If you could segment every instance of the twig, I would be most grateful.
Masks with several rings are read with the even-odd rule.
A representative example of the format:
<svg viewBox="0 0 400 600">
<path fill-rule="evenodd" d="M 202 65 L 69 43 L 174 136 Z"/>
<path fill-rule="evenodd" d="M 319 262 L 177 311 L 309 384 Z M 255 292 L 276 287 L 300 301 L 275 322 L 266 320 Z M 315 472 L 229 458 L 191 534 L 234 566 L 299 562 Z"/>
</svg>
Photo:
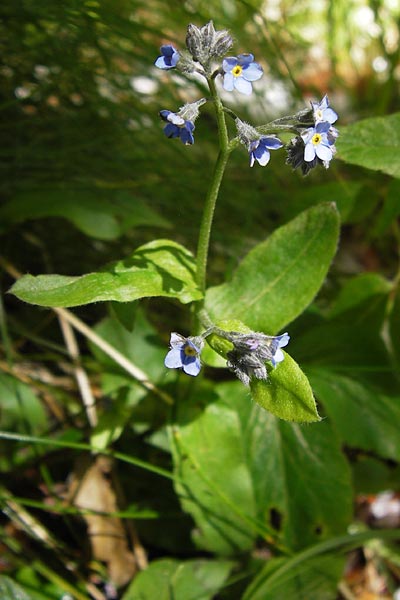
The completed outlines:
<svg viewBox="0 0 400 600">
<path fill-rule="evenodd" d="M 96 427 L 98 421 L 95 400 L 93 396 L 88 376 L 81 363 L 79 349 L 74 332 L 72 327 L 63 314 L 58 314 L 58 318 L 67 349 L 72 359 L 73 363 L 74 373 L 86 412 L 89 424 L 92 428 Z"/>
</svg>

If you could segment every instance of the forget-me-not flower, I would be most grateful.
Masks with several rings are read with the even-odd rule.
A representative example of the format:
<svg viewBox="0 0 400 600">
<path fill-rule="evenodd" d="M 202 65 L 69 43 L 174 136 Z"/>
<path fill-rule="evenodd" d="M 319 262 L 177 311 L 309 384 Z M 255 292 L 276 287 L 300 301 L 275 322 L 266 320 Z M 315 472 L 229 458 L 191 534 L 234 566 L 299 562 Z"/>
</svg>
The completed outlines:
<svg viewBox="0 0 400 600">
<path fill-rule="evenodd" d="M 163 45 L 160 49 L 161 55 L 155 62 L 155 66 L 161 69 L 167 70 L 176 67 L 179 60 L 180 56 L 179 52 L 171 45 Z"/>
<path fill-rule="evenodd" d="M 307 162 L 313 161 L 317 157 L 327 166 L 333 157 L 335 150 L 332 140 L 328 135 L 331 126 L 329 122 L 318 122 L 314 127 L 308 128 L 305 132 L 301 134 L 304 144 L 304 160 Z"/>
<path fill-rule="evenodd" d="M 313 116 L 316 124 L 322 122 L 327 122 L 331 125 L 337 121 L 338 117 L 337 113 L 330 107 L 328 96 L 325 93 L 325 95 L 320 102 L 311 102 L 313 112 Z"/>
<path fill-rule="evenodd" d="M 189 120 L 186 120 L 178 114 L 167 110 L 162 110 L 159 114 L 163 120 L 167 122 L 167 124 L 164 129 L 165 135 L 169 138 L 179 138 L 186 145 L 190 145 L 194 143 L 194 138 L 193 133 L 195 126 L 193 122 Z"/>
<path fill-rule="evenodd" d="M 261 166 L 267 165 L 270 159 L 270 150 L 275 150 L 281 148 L 283 144 L 280 139 L 274 136 L 265 136 L 256 140 L 250 141 L 249 146 L 250 164 L 251 168 L 256 160 Z"/>
<path fill-rule="evenodd" d="M 226 91 L 232 91 L 236 89 L 243 94 L 250 95 L 252 91 L 252 82 L 261 78 L 263 74 L 263 69 L 258 63 L 254 62 L 254 56 L 251 54 L 241 54 L 236 57 L 228 57 L 223 60 L 222 67 L 224 73 L 223 86 Z"/>
<path fill-rule="evenodd" d="M 200 354 L 205 341 L 200 337 L 189 337 L 187 338 L 177 333 L 173 332 L 170 338 L 170 348 L 171 348 L 166 357 L 164 363 L 167 368 L 182 368 L 185 373 L 192 376 L 197 376 L 199 373 L 201 368 L 200 359 Z"/>
</svg>

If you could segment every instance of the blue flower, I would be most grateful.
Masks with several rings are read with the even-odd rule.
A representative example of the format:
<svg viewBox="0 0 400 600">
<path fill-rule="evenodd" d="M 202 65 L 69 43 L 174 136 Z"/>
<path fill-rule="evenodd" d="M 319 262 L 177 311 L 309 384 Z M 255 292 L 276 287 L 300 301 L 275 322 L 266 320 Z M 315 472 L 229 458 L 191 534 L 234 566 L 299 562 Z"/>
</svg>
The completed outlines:
<svg viewBox="0 0 400 600">
<path fill-rule="evenodd" d="M 167 124 L 164 129 L 165 135 L 169 138 L 180 138 L 185 145 L 190 145 L 194 143 L 194 138 L 193 133 L 195 126 L 193 122 L 185 119 L 177 114 L 167 110 L 162 110 L 159 114 L 163 120 L 167 122 Z"/>
<path fill-rule="evenodd" d="M 171 348 L 166 357 L 164 363 L 167 368 L 182 368 L 185 373 L 192 376 L 197 376 L 201 370 L 200 358 L 199 356 L 204 342 L 201 337 L 190 337 L 186 338 L 177 333 L 173 332 L 170 338 L 170 348 Z"/>
<path fill-rule="evenodd" d="M 261 78 L 263 74 L 263 69 L 258 63 L 254 62 L 254 56 L 251 54 L 241 54 L 237 57 L 228 57 L 223 60 L 222 67 L 224 74 L 223 86 L 226 91 L 232 91 L 236 89 L 243 94 L 250 95 L 252 91 L 252 86 L 251 82 L 255 81 Z"/>
<path fill-rule="evenodd" d="M 267 165 L 270 159 L 270 154 L 269 150 L 275 150 L 280 148 L 284 145 L 277 137 L 271 136 L 266 137 L 262 137 L 257 140 L 251 141 L 249 145 L 250 164 L 251 168 L 254 164 L 255 160 L 262 166 Z"/>
<path fill-rule="evenodd" d="M 307 162 L 311 162 L 317 157 L 327 166 L 332 158 L 335 151 L 335 148 L 333 144 L 334 140 L 333 136 L 329 132 L 331 128 L 330 124 L 328 121 L 317 123 L 315 127 L 308 128 L 301 136 L 304 142 L 304 160 Z"/>
<path fill-rule="evenodd" d="M 330 107 L 329 100 L 326 94 L 319 103 L 315 102 L 311 102 L 313 112 L 313 116 L 316 124 L 323 122 L 327 122 L 332 125 L 338 118 L 337 113 Z"/>
<path fill-rule="evenodd" d="M 161 69 L 165 70 L 175 68 L 179 60 L 180 56 L 179 52 L 171 45 L 164 45 L 160 47 L 161 55 L 155 62 L 155 66 Z"/>
</svg>

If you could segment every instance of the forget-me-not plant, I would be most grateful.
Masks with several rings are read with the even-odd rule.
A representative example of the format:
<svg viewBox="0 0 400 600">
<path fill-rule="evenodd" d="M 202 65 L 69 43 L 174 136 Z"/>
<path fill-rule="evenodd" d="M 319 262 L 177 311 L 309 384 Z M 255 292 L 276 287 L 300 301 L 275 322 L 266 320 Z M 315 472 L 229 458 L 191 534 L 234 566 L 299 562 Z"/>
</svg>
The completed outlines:
<svg viewBox="0 0 400 600">
<path fill-rule="evenodd" d="M 327 94 L 319 101 L 311 101 L 311 108 L 306 108 L 291 116 L 285 116 L 263 125 L 252 125 L 241 120 L 232 109 L 224 106 L 219 91 L 219 85 L 227 92 L 237 91 L 246 95 L 252 95 L 253 84 L 263 77 L 263 69 L 252 53 L 242 53 L 235 56 L 225 56 L 234 43 L 228 31 L 215 29 L 212 21 L 201 27 L 190 24 L 187 31 L 186 42 L 187 50 L 179 51 L 172 45 L 161 45 L 161 54 L 154 63 L 158 68 L 166 70 L 174 68 L 188 75 L 195 73 L 205 78 L 210 92 L 210 97 L 186 104 L 176 112 L 164 109 L 159 114 L 166 123 L 164 134 L 170 138 L 179 138 L 186 146 L 194 143 L 194 123 L 200 114 L 200 109 L 207 101 L 214 104 L 220 144 L 220 150 L 206 200 L 198 240 L 196 281 L 201 292 L 205 292 L 208 251 L 214 210 L 224 172 L 230 153 L 241 144 L 245 146 L 250 160 L 250 168 L 256 163 L 264 167 L 271 161 L 271 151 L 285 147 L 287 154 L 286 163 L 295 169 L 300 168 L 304 175 L 320 164 L 327 169 L 335 153 L 335 142 L 340 132 L 333 126 L 339 115 L 331 108 Z M 183 370 L 186 374 L 197 376 L 201 370 L 200 355 L 206 339 L 210 337 L 224 340 L 228 347 L 223 353 L 228 368 L 248 387 L 253 379 L 268 380 L 268 369 L 277 367 L 284 359 L 282 348 L 288 344 L 290 338 L 288 333 L 272 336 L 250 330 L 246 333 L 222 329 L 211 321 L 204 308 L 204 302 L 199 301 L 195 313 L 195 328 L 197 335 L 186 337 L 176 333 L 171 334 L 170 349 L 165 359 L 165 367 Z M 230 137 L 226 118 L 232 118 L 236 133 Z M 278 137 L 288 133 L 295 136 L 286 142 Z"/>
</svg>

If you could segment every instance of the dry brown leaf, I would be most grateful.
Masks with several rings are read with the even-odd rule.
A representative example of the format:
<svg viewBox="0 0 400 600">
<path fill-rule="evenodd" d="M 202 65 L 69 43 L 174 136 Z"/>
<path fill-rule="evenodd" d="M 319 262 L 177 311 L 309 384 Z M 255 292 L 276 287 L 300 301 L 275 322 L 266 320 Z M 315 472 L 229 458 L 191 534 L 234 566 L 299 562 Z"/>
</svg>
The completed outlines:
<svg viewBox="0 0 400 600">
<path fill-rule="evenodd" d="M 143 560 L 144 552 L 137 539 L 133 540 L 135 555 L 129 548 L 127 534 L 123 523 L 120 518 L 108 515 L 119 511 L 119 504 L 112 459 L 104 456 L 91 457 L 91 455 L 81 458 L 72 476 L 67 496 L 68 502 L 80 509 L 93 511 L 104 514 L 82 514 L 86 524 L 93 558 L 107 563 L 110 580 L 118 587 L 125 585 L 132 579 L 138 568 L 143 568 Z"/>
</svg>

